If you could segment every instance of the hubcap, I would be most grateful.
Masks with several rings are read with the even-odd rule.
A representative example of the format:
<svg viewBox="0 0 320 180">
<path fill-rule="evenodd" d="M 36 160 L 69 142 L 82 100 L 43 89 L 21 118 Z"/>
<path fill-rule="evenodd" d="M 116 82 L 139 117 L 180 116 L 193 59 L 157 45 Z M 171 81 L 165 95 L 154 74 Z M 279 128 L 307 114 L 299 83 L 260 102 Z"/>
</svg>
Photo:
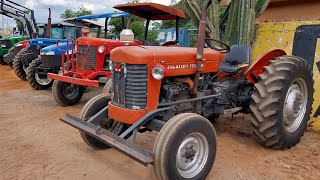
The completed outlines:
<svg viewBox="0 0 320 180">
<path fill-rule="evenodd" d="M 79 86 L 77 85 L 72 84 L 68 83 L 64 83 L 63 92 L 64 96 L 69 99 L 73 99 L 76 98 L 76 97 L 79 93 Z"/>
<path fill-rule="evenodd" d="M 284 118 L 284 124 L 287 131 L 291 133 L 296 131 L 300 126 L 304 118 L 306 110 L 308 96 L 307 87 L 305 80 L 301 78 L 295 80 L 292 84 L 288 90 L 285 101 L 283 114 Z"/>
<path fill-rule="evenodd" d="M 48 76 L 44 77 L 42 76 L 44 75 L 40 75 L 40 77 L 38 73 L 35 73 L 35 78 L 37 82 L 41 85 L 45 85 L 43 86 L 48 85 L 53 81 L 53 80 L 47 77 Z"/>
<path fill-rule="evenodd" d="M 208 142 L 205 136 L 200 133 L 192 133 L 183 140 L 178 149 L 176 157 L 176 163 L 177 169 L 180 175 L 185 178 L 192 178 L 198 175 L 204 167 L 207 161 L 208 157 L 209 149 Z"/>
</svg>

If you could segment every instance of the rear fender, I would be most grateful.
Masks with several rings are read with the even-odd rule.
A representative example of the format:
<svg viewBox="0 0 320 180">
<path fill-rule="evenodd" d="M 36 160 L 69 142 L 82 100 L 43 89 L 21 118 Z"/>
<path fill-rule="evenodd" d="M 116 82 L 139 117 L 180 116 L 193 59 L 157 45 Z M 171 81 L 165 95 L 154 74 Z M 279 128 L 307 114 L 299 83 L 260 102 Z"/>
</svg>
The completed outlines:
<svg viewBox="0 0 320 180">
<path fill-rule="evenodd" d="M 257 82 L 258 78 L 259 75 L 263 72 L 263 68 L 269 64 L 269 62 L 277 57 L 286 55 L 288 54 L 284 51 L 280 49 L 276 49 L 264 55 L 256 60 L 246 71 L 244 75 L 249 82 L 253 83 L 253 84 Z"/>
</svg>

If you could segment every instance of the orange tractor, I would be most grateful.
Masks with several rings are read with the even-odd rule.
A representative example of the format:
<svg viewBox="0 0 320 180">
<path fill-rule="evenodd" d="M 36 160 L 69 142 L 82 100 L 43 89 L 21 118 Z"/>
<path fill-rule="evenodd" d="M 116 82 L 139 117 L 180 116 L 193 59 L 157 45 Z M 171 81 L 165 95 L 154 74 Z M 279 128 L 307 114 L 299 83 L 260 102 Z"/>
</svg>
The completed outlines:
<svg viewBox="0 0 320 180">
<path fill-rule="evenodd" d="M 146 166 L 152 164 L 159 179 L 205 179 L 212 167 L 216 154 L 216 133 L 212 123 L 208 120 L 223 114 L 229 114 L 242 113 L 251 114 L 252 131 L 259 141 L 265 146 L 276 149 L 285 149 L 290 148 L 297 144 L 304 133 L 310 116 L 313 97 L 313 84 L 311 67 L 304 59 L 294 56 L 288 56 L 283 50 L 277 49 L 266 54 L 251 64 L 251 49 L 247 46 L 236 45 L 229 47 L 221 42 L 221 48 L 215 47 L 205 48 L 206 11 L 213 0 L 206 0 L 201 16 L 197 48 L 173 47 L 150 47 L 144 46 L 115 48 L 111 53 L 112 89 L 112 94 L 102 94 L 91 99 L 83 108 L 80 118 L 68 115 L 60 120 L 80 130 L 81 137 L 90 146 L 96 149 L 106 149 L 112 147 Z M 143 133 L 147 131 L 159 131 L 152 151 L 142 147 L 136 144 L 137 132 Z"/>
<path fill-rule="evenodd" d="M 52 91 L 55 99 L 58 103 L 64 106 L 70 106 L 79 102 L 84 92 L 84 87 L 97 87 L 101 84 L 107 83 L 106 87 L 110 87 L 111 80 L 108 83 L 108 79 L 112 76 L 109 68 L 110 54 L 111 50 L 120 46 L 137 46 L 141 45 L 154 46 L 158 45 L 158 44 L 147 41 L 148 29 L 151 20 L 176 20 L 177 27 L 176 30 L 176 39 L 179 39 L 179 20 L 185 18 L 185 14 L 181 10 L 154 3 L 135 3 L 133 4 L 116 5 L 114 8 L 128 13 L 133 15 L 147 19 L 145 32 L 143 40 L 128 41 L 127 36 L 122 41 L 120 33 L 120 40 L 101 39 L 88 37 L 85 35 L 76 40 L 76 49 L 66 51 L 66 59 L 64 52 L 62 60 L 67 59 L 67 66 L 62 68 L 61 74 L 55 74 L 49 73 L 48 77 L 55 80 L 52 87 Z M 171 41 L 161 45 L 163 46 L 176 45 L 178 41 L 171 42 Z M 101 18 L 89 16 L 80 17 L 77 19 L 88 18 Z M 106 30 L 107 28 L 108 17 L 106 20 Z M 76 51 L 76 57 L 72 54 Z M 67 57 L 72 56 L 71 59 Z"/>
</svg>

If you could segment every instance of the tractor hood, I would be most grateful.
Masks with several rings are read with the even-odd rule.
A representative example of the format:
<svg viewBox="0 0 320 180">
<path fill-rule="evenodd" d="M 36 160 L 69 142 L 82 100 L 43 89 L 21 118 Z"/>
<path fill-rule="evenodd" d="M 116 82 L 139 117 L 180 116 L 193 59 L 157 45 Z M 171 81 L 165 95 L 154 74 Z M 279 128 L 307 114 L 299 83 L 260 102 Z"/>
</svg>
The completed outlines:
<svg viewBox="0 0 320 180">
<path fill-rule="evenodd" d="M 116 47 L 123 46 L 138 46 L 139 44 L 135 42 L 130 42 L 129 44 L 118 40 L 105 39 L 99 38 L 81 37 L 77 39 L 77 45 L 81 46 L 86 46 L 91 45 L 89 46 L 94 46 L 98 47 L 102 45 L 104 46 L 110 51 Z"/>
<path fill-rule="evenodd" d="M 41 49 L 40 53 L 43 54 L 43 53 L 48 54 L 57 55 L 61 55 L 61 54 L 66 52 L 67 51 L 73 50 L 72 49 L 72 43 L 68 43 L 68 45 L 67 47 L 67 43 L 59 43 L 57 47 L 57 44 L 54 44 Z"/>
<path fill-rule="evenodd" d="M 23 40 L 24 39 L 28 39 L 28 37 L 24 36 L 8 36 L 6 37 L 5 37 L 1 39 L 0 40 L 10 40 L 19 39 Z"/>
<path fill-rule="evenodd" d="M 135 47 L 119 47 L 114 49 L 111 53 L 110 59 L 114 62 L 133 64 L 139 64 L 162 63 L 172 63 L 187 62 L 191 62 L 191 63 L 196 61 L 196 54 L 197 48 L 180 47 L 176 47 L 154 46 L 137 46 Z M 204 51 L 204 59 L 207 61 L 221 61 L 224 57 L 224 55 L 212 49 L 206 48 Z"/>
<path fill-rule="evenodd" d="M 49 46 L 55 44 L 59 41 L 62 43 L 66 42 L 67 40 L 68 39 L 63 39 L 61 40 L 57 39 L 45 38 L 38 38 L 34 39 L 30 39 L 29 41 L 29 45 L 32 46 L 37 46 L 44 47 Z M 69 41 L 71 41 L 70 39 Z"/>
</svg>

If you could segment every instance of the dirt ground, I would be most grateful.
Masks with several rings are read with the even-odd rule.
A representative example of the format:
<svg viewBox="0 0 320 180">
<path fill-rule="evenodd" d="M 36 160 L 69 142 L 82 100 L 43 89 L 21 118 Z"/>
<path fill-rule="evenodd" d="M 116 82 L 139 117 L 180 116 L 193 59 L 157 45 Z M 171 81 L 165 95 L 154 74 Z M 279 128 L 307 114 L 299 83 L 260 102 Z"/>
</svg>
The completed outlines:
<svg viewBox="0 0 320 180">
<path fill-rule="evenodd" d="M 63 123 L 58 119 L 68 113 L 78 115 L 86 101 L 102 91 L 98 89 L 90 89 L 78 105 L 71 107 L 61 107 L 55 103 L 50 90 L 38 91 L 32 90 L 28 83 L 17 78 L 11 68 L 6 66 L 0 66 L 0 168 L 0 179 L 106 179 L 110 180 L 133 179 L 141 180 L 156 179 L 152 166 L 145 167 L 116 151 L 112 149 L 103 151 L 96 151 L 87 146 L 81 139 L 77 130 Z M 238 115 L 233 118 L 226 116 L 219 118 L 215 126 L 218 136 L 218 150 L 216 160 L 213 168 L 207 179 L 320 179 L 320 134 L 312 132 L 306 132 L 300 143 L 292 149 L 284 151 L 278 151 L 265 148 L 258 143 L 251 134 L 247 116 Z M 157 133 L 147 133 L 138 135 L 138 142 L 151 149 Z"/>
</svg>

